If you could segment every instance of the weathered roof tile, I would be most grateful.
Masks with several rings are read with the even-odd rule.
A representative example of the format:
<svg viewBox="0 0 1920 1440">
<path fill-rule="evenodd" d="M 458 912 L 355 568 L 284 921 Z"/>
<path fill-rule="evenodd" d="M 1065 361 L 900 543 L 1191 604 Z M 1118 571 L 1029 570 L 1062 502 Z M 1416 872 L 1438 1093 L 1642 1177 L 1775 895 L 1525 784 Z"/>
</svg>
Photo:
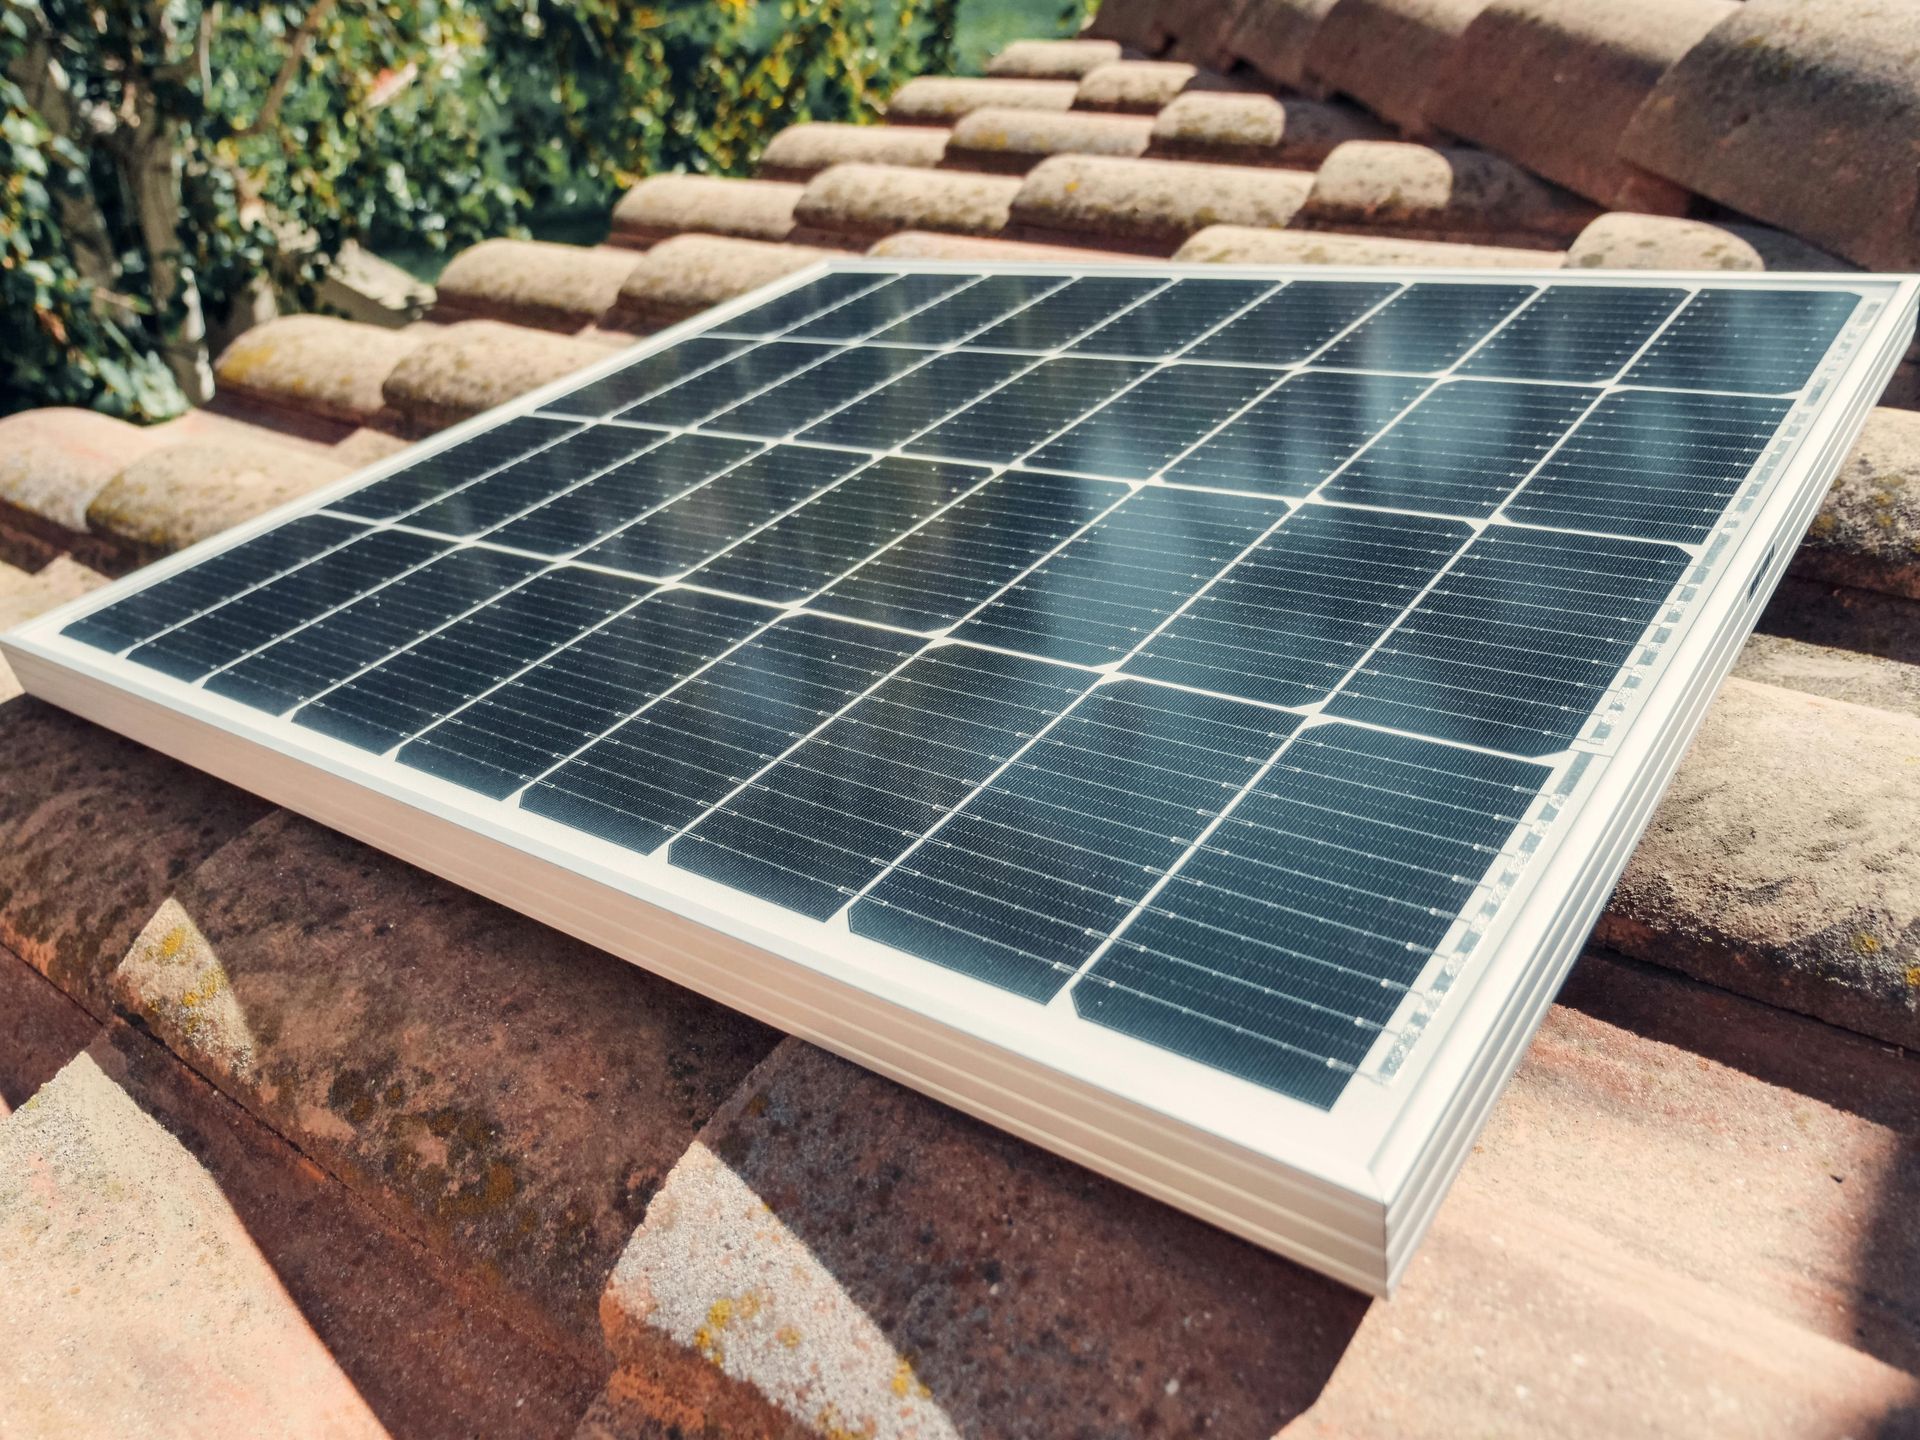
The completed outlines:
<svg viewBox="0 0 1920 1440">
<path fill-rule="evenodd" d="M 0 417 L 0 507 L 69 531 L 84 531 L 86 510 L 95 495 L 124 467 L 165 441 L 163 434 L 94 412 L 66 407 L 51 407 Z"/>
<path fill-rule="evenodd" d="M 631 250 L 568 245 L 526 240 L 493 239 L 466 248 L 451 261 L 439 280 L 435 319 L 484 318 L 570 333 L 597 320 L 610 306 L 637 260 Z"/>
<path fill-rule="evenodd" d="M 1593 205 L 1534 177 L 1499 156 L 1465 147 L 1440 148 L 1392 141 L 1352 141 L 1336 147 L 1320 166 L 1297 223 L 1304 227 L 1364 230 L 1425 239 L 1473 238 L 1508 245 L 1571 240 L 1596 217 Z"/>
<path fill-rule="evenodd" d="M 443 327 L 441 333 L 426 339 L 396 365 L 382 388 L 387 404 L 415 434 L 453 424 L 606 357 L 605 347 L 562 336 L 486 320 L 474 320 Z"/>
<path fill-rule="evenodd" d="M 1013 221 L 1023 237 L 1057 239 L 1075 238 L 1158 254 L 1170 254 L 1195 232 L 1216 223 L 1279 227 L 1287 224 L 1306 200 L 1312 178 L 1299 172 L 1167 161 L 1057 155 L 1040 163 L 1028 177 L 1013 203 Z"/>
<path fill-rule="evenodd" d="M 275 443 L 238 440 L 213 440 L 172 445 L 152 452 L 123 469 L 91 502 L 86 515 L 90 530 L 119 542 L 136 556 L 152 557 L 185 547 L 348 475 L 352 467 Z"/>
<path fill-rule="evenodd" d="M 760 179 L 738 179 L 686 174 L 667 174 L 644 179 L 620 199 L 613 212 L 611 237 L 613 241 L 644 246 L 679 233 L 699 232 L 770 241 L 785 240 L 793 228 L 793 208 L 804 188 L 798 184 Z"/>
<path fill-rule="evenodd" d="M 1734 0 L 1612 0 L 1600 7 L 1583 0 L 1493 0 L 1470 24 L 1447 60 L 1428 105 L 1433 122 L 1446 130 L 1486 146 L 1603 205 L 1674 214 L 1685 212 L 1690 197 L 1683 188 L 1635 167 L 1618 156 L 1620 141 L 1634 115 L 1665 71 L 1716 24 L 1739 7 Z"/>
<path fill-rule="evenodd" d="M 867 253 L 876 257 L 923 259 L 988 259 L 1057 261 L 1076 264 L 1129 261 L 1137 257 L 1111 251 L 1019 241 L 908 230 L 885 237 L 871 246 Z"/>
<path fill-rule="evenodd" d="M 1103 0 L 1082 32 L 1083 37 L 1111 40 L 1144 55 L 1157 55 L 1164 50 L 1170 37 L 1164 23 L 1166 7 L 1163 0 Z"/>
<path fill-rule="evenodd" d="M 1629 269 L 1728 270 L 1744 271 L 1770 269 L 1827 271 L 1855 269 L 1850 264 L 1774 228 L 1738 223 L 1717 223 L 1615 210 L 1595 218 L 1569 246 L 1568 265 L 1580 268 Z"/>
<path fill-rule="evenodd" d="M 955 125 L 947 150 L 951 161 L 974 169 L 1024 173 L 1039 160 L 1054 154 L 1091 154 L 1136 157 L 1146 152 L 1155 122 L 1144 116 L 1090 113 L 1081 111 L 1057 112 L 989 107 L 968 114 Z"/>
<path fill-rule="evenodd" d="M 1556 252 L 1486 245 L 1439 242 L 1390 237 L 1347 235 L 1329 232 L 1271 230 L 1219 224 L 1197 233 L 1180 248 L 1174 259 L 1208 263 L 1376 265 L 1383 266 L 1474 266 L 1528 268 L 1558 268 L 1564 259 Z"/>
<path fill-rule="evenodd" d="M 106 577 L 62 554 L 32 573 L 0 561 L 0 631 L 6 630 L 79 597 L 106 582 Z M 21 687 L 5 659 L 0 657 L 0 704 L 22 694 Z M 0 1119 L 5 1115 L 4 1096 L 0 1096 Z"/>
<path fill-rule="evenodd" d="M 868 241 L 894 231 L 913 228 L 981 235 L 995 234 L 1006 226 L 1009 206 L 1022 184 L 1017 178 L 952 171 L 915 170 L 864 164 L 841 164 L 821 173 L 807 187 L 794 211 L 796 223 L 806 235 L 845 241 Z"/>
<path fill-rule="evenodd" d="M 649 249 L 629 274 L 603 323 L 611 327 L 642 331 L 673 325 L 707 308 L 811 265 L 835 252 L 813 247 L 686 233 L 666 240 Z"/>
<path fill-rule="evenodd" d="M 1177 97 L 1191 90 L 1216 91 L 1231 88 L 1223 77 L 1203 71 L 1194 65 L 1171 61 L 1132 60 L 1116 62 L 1096 68 L 1081 79 L 1074 100 L 1074 109 L 1152 115 Z"/>
<path fill-rule="evenodd" d="M 984 73 L 993 78 L 1062 79 L 1078 80 L 1094 68 L 1122 59 L 1123 49 L 1117 41 L 1096 39 L 1072 39 L 1068 40 L 1020 40 L 1007 45 L 987 62 Z"/>
<path fill-rule="evenodd" d="M 1849 456 L 1792 563 L 1795 574 L 1920 600 L 1920 413 L 1881 407 L 1871 411 L 1858 444 Z"/>
<path fill-rule="evenodd" d="M 763 178 L 803 182 L 836 163 L 857 162 L 923 168 L 938 166 L 944 158 L 949 131 L 939 126 L 887 125 L 864 125 L 844 123 L 808 122 L 785 127 L 773 136 L 763 152 L 757 171 Z"/>
<path fill-rule="evenodd" d="M 1223 40 L 1223 50 L 1273 82 L 1313 98 L 1324 98 L 1326 89 L 1310 71 L 1305 63 L 1314 35 L 1337 0 L 1249 0 L 1235 24 Z"/>
<path fill-rule="evenodd" d="M 383 407 L 382 385 L 395 366 L 417 347 L 416 332 L 315 315 L 294 315 L 274 319 L 239 335 L 220 356 L 214 369 L 219 386 L 227 393 L 291 411 L 302 411 L 353 424 L 363 424 L 377 416 Z"/>
<path fill-rule="evenodd" d="M 923 76 L 912 79 L 893 93 L 887 103 L 887 119 L 893 123 L 924 125 L 950 125 L 974 109 L 987 107 L 1062 110 L 1071 108 L 1078 86 L 1076 81 L 1003 78 L 979 78 Z"/>
<path fill-rule="evenodd" d="M 1315 30 L 1304 61 L 1308 71 L 1324 85 L 1353 97 L 1414 140 L 1439 134 L 1429 110 L 1435 84 L 1453 47 L 1488 0 L 1337 0 Z"/>
<path fill-rule="evenodd" d="M 1310 169 L 1322 163 L 1335 147 L 1351 140 L 1388 138 L 1389 132 L 1361 110 L 1342 103 L 1249 94 L 1195 92 L 1179 96 L 1161 110 L 1151 126 L 1151 153 L 1157 157 L 1243 164 L 1263 164 Z"/>
<path fill-rule="evenodd" d="M 1746 0 L 1664 75 L 1629 127 L 1621 149 L 1625 159 L 1866 266 L 1889 269 L 1920 269 L 1920 168 L 1911 163 L 1920 141 L 1920 7 L 1869 0 Z"/>
</svg>

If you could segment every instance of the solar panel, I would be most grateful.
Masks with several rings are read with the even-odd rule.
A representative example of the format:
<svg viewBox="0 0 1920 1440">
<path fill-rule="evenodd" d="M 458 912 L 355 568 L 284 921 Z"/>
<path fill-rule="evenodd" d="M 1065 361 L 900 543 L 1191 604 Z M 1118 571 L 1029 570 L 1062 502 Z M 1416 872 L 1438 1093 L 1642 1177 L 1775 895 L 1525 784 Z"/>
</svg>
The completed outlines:
<svg viewBox="0 0 1920 1440">
<path fill-rule="evenodd" d="M 1692 728 L 1913 328 L 1915 285 L 1870 276 L 1696 278 L 1361 271 L 837 262 L 779 284 L 27 626 L 5 645 L 26 687 L 909 1082 L 1359 1286 L 1389 1287 L 1590 924 Z"/>
</svg>

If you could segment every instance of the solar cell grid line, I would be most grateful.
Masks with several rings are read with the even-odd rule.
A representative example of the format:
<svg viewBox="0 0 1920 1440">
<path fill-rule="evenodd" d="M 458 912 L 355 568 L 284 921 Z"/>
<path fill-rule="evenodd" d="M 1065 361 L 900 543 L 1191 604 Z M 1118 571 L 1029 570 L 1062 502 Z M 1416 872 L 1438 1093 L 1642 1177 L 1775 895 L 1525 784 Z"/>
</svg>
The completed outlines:
<svg viewBox="0 0 1920 1440">
<path fill-rule="evenodd" d="M 705 428 L 770 438 L 780 438 L 806 427 L 928 360 L 934 352 L 891 347 L 861 346 L 841 351 L 831 358 L 705 419 Z"/>
<path fill-rule="evenodd" d="M 407 527 L 463 538 L 479 534 L 671 438 L 669 432 L 621 425 L 593 425 L 574 433 L 404 517 Z"/>
<path fill-rule="evenodd" d="M 746 348 L 747 339 L 697 335 L 641 357 L 622 368 L 543 404 L 540 408 L 544 413 L 602 419 L 679 383 Z"/>
<path fill-rule="evenodd" d="M 1153 372 L 1146 363 L 1071 357 L 1044 361 L 954 414 L 935 427 L 904 442 L 902 448 L 927 455 L 1005 463 L 1022 456 L 1130 384 Z"/>
<path fill-rule="evenodd" d="M 1035 568 L 977 609 L 954 633 L 957 637 L 1045 658 L 1098 666 L 1123 659 L 1167 616 L 1288 513 L 1283 502 L 1152 487 L 1135 493 Z"/>
<path fill-rule="evenodd" d="M 882 273 L 864 272 L 830 272 L 810 280 L 743 313 L 718 322 L 709 333 L 750 337 L 772 336 L 890 282 L 894 277 Z"/>
<path fill-rule="evenodd" d="M 1167 483 L 1237 490 L 1294 498 L 1307 496 L 1378 434 L 1429 387 L 1430 381 L 1408 377 L 1332 371 L 1306 371 L 1292 374 L 1162 471 L 1160 478 Z"/>
<path fill-rule="evenodd" d="M 140 590 L 66 624 L 60 634 L 103 650 L 116 652 L 138 644 L 368 532 L 362 524 L 322 514 L 310 514 L 297 517 L 153 583 Z"/>
<path fill-rule="evenodd" d="M 530 577 L 542 564 L 537 560 L 469 546 L 448 553 L 323 617 L 295 630 L 207 678 L 205 689 L 279 715 L 417 640 Z"/>
<path fill-rule="evenodd" d="M 581 428 L 578 422 L 536 415 L 520 415 L 482 431 L 327 502 L 325 508 L 334 513 L 378 521 L 391 520 L 427 504 Z"/>
<path fill-rule="evenodd" d="M 1330 367 L 1397 372 L 1431 373 L 1444 370 L 1458 362 L 1538 290 L 1526 284 L 1421 282 L 1410 285 L 1317 357 L 1317 362 Z"/>
<path fill-rule="evenodd" d="M 1121 312 L 1163 289 L 1170 282 L 1165 278 L 1096 275 L 1080 277 L 1008 315 L 1005 319 L 964 341 L 970 347 L 1033 351 L 1053 351 L 1065 347 L 1090 329 L 1114 320 Z"/>
<path fill-rule="evenodd" d="M 1178 280 L 1074 341 L 1068 348 L 1074 352 L 1107 354 L 1124 358 L 1163 359 L 1171 356 L 1274 290 L 1272 282 L 1211 279 Z"/>
<path fill-rule="evenodd" d="M 774 341 L 763 342 L 617 413 L 623 421 L 679 427 L 692 426 L 784 380 L 843 352 L 842 347 L 810 342 Z"/>
<path fill-rule="evenodd" d="M 402 746 L 396 760 L 493 799 L 504 799 L 559 765 L 778 618 L 778 612 L 739 599 L 678 590 L 656 591 L 455 711 Z"/>
<path fill-rule="evenodd" d="M 1091 690 L 854 902 L 847 916 L 852 931 L 1043 1004 L 1057 993 L 1300 722 L 1296 717 L 1216 697 L 1120 680 Z"/>
<path fill-rule="evenodd" d="M 806 502 L 700 568 L 689 577 L 690 582 L 770 601 L 799 602 L 821 589 L 860 562 L 988 479 L 993 472 L 983 467 L 885 455 L 837 485 Z"/>
<path fill-rule="evenodd" d="M 1096 678 L 1087 671 L 950 644 L 920 653 L 674 839 L 668 850 L 670 863 L 822 921 L 829 919 L 1081 695 Z"/>
<path fill-rule="evenodd" d="M 294 712 L 292 722 L 377 754 L 385 753 L 609 618 L 656 591 L 652 584 L 571 565 L 552 568 L 311 700 Z"/>
<path fill-rule="evenodd" d="M 1241 795 L 1203 846 L 1196 848 L 1072 988 L 1077 1014 L 1324 1109 L 1331 1108 L 1520 824 L 1551 768 L 1334 723 L 1303 730 Z"/>
<path fill-rule="evenodd" d="M 684 432 L 508 521 L 487 534 L 487 541 L 550 557 L 567 555 L 589 546 L 706 483 L 767 448 L 762 442 Z"/>
<path fill-rule="evenodd" d="M 1027 465 L 1145 480 L 1277 382 L 1273 372 L 1249 367 L 1172 364 L 1156 370 L 1074 424 L 1026 459 Z"/>
<path fill-rule="evenodd" d="M 874 290 L 870 290 L 785 332 L 788 337 L 843 341 L 861 340 L 984 278 L 979 274 L 913 273 L 898 276 Z"/>
<path fill-rule="evenodd" d="M 1347 503 L 1482 518 L 1492 515 L 1600 397 L 1600 390 L 1513 382 L 1461 380 L 1438 383 L 1337 472 L 1318 491 L 1320 498 Z"/>
<path fill-rule="evenodd" d="M 878 450 L 891 449 L 1009 381 L 1036 363 L 1033 357 L 991 352 L 947 351 L 806 428 L 796 438 L 828 445 L 847 445 Z"/>
<path fill-rule="evenodd" d="M 1687 297 L 1687 290 L 1675 287 L 1559 286 L 1542 290 L 1523 310 L 1457 367 L 1460 374 L 1585 383 L 1610 381 L 1634 358 Z"/>
<path fill-rule="evenodd" d="M 1680 389 L 1742 391 L 1778 394 L 1798 390 L 1807 383 L 1859 305 L 1861 296 L 1851 291 L 1709 288 L 1698 291 L 1629 369 L 1623 383 Z"/>
<path fill-rule="evenodd" d="M 1669 545 L 1498 525 L 1483 531 L 1327 702 L 1326 713 L 1527 757 L 1563 749 L 1577 737 L 1691 562 L 1688 552 Z"/>
<path fill-rule="evenodd" d="M 926 642 L 884 630 L 802 613 L 770 626 L 529 785 L 520 797 L 521 808 L 641 853 L 651 853 L 909 659 Z"/>
<path fill-rule="evenodd" d="M 1753 397 L 1661 391 L 1620 391 L 1607 395 L 1507 503 L 1502 513 L 1516 522 L 1693 544 L 1703 541 L 1717 525 L 1792 410 L 1791 401 Z"/>
<path fill-rule="evenodd" d="M 1068 285 L 1073 277 L 1066 275 L 999 274 L 986 277 L 983 281 L 921 310 L 870 337 L 873 343 L 939 346 L 960 342 L 977 332 L 995 324 L 1013 312 Z"/>
<path fill-rule="evenodd" d="M 402 532 L 374 530 L 195 617 L 130 651 L 128 659 L 190 683 L 445 552 L 447 542 Z"/>
<path fill-rule="evenodd" d="M 1148 637 L 1122 667 L 1128 673 L 1269 704 L 1297 706 L 1315 703 L 1329 694 L 1415 601 L 1474 533 L 1460 522 L 1311 505 L 1295 512 Z"/>
<path fill-rule="evenodd" d="M 600 541 L 578 557 L 581 561 L 654 578 L 674 578 L 694 569 L 865 464 L 871 458 L 863 453 L 781 444 L 764 451 Z"/>
<path fill-rule="evenodd" d="M 1134 492 L 1116 481 L 1008 470 L 852 570 L 811 601 L 812 607 L 854 618 L 921 631 L 938 631 L 950 626 L 1068 540 L 1084 526 Z"/>
<path fill-rule="evenodd" d="M 1398 282 L 1373 282 L 1290 280 L 1272 295 L 1231 320 L 1190 348 L 1182 358 L 1258 365 L 1287 366 L 1303 363 L 1402 288 Z"/>
</svg>

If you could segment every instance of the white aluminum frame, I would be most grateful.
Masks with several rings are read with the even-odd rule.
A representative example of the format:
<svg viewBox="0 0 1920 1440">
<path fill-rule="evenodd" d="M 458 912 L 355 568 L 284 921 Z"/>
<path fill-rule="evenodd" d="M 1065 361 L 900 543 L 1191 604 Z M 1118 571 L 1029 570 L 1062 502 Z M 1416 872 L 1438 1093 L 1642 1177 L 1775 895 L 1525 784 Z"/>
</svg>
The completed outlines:
<svg viewBox="0 0 1920 1440">
<path fill-rule="evenodd" d="M 580 371 L 0 636 L 0 649 L 31 693 L 933 1096 L 1365 1291 L 1389 1294 L 1591 928 L 1683 751 L 1913 333 L 1920 278 L 1860 275 L 1363 269 L 1355 268 L 887 261 L 833 258 L 719 307 Z M 60 636 L 69 621 L 380 477 L 831 271 L 1161 275 L 1165 277 L 1846 289 L 1869 299 L 1808 386 L 1760 471 L 1768 476 L 1737 528 L 1693 572 L 1697 591 L 1641 668 L 1613 732 L 1560 758 L 1561 806 L 1430 1023 L 1391 1078 L 1357 1076 L 1327 1112 L 1075 1017 L 1065 992 L 1047 1007 L 788 911 L 666 864 L 664 848 L 645 858 Z"/>
</svg>

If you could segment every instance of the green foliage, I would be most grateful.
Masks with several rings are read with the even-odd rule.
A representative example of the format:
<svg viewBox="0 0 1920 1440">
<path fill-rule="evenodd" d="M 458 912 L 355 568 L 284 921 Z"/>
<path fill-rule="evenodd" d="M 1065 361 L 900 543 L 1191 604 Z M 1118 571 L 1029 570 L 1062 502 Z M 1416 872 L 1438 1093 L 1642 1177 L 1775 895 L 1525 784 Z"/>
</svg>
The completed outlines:
<svg viewBox="0 0 1920 1440">
<path fill-rule="evenodd" d="M 140 419 L 171 414 L 205 369 L 202 315 L 214 324 L 264 279 L 296 304 L 309 303 L 329 261 L 351 240 L 449 249 L 522 229 L 532 214 L 603 207 L 643 174 L 676 169 L 745 174 L 772 132 L 801 119 L 868 120 L 900 79 L 954 63 L 959 0 L 459 0 L 0 0 L 0 334 L 0 413 L 34 403 L 79 403 Z"/>
</svg>

